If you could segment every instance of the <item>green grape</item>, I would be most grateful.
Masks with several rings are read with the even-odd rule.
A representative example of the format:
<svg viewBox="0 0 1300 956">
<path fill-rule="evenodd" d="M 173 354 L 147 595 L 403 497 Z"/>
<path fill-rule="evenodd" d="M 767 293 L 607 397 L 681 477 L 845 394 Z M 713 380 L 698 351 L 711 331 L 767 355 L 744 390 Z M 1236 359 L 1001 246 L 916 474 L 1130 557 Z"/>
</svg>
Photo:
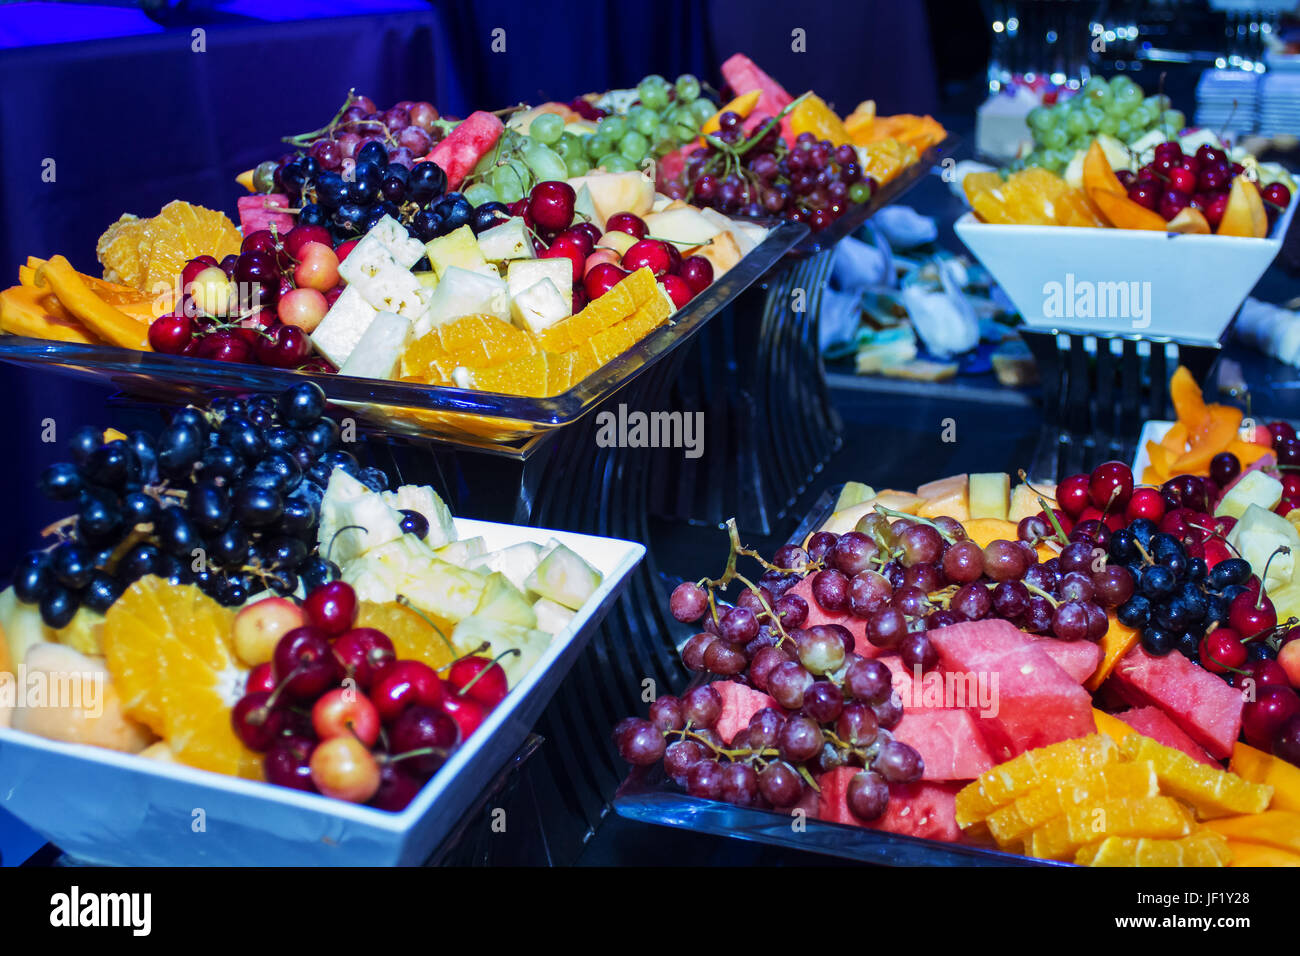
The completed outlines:
<svg viewBox="0 0 1300 956">
<path fill-rule="evenodd" d="M 1107 103 L 1105 110 L 1108 115 L 1115 117 L 1117 120 L 1125 118 L 1136 104 L 1136 101 L 1131 98 L 1127 99 L 1122 95 L 1116 95 L 1111 101 Z"/>
<path fill-rule="evenodd" d="M 1066 131 L 1070 136 L 1075 137 L 1081 136 L 1087 132 L 1089 128 L 1089 122 L 1087 117 L 1081 109 L 1074 109 L 1069 112 L 1066 118 L 1064 126 Z"/>
<path fill-rule="evenodd" d="M 699 98 L 689 104 L 689 109 L 692 116 L 696 121 L 697 128 L 702 125 L 713 116 L 717 109 L 715 105 L 709 99 Z"/>
<path fill-rule="evenodd" d="M 856 204 L 860 204 L 864 203 L 870 199 L 871 193 L 870 187 L 866 183 L 858 181 L 854 183 L 849 187 L 848 194 L 850 201 Z"/>
<path fill-rule="evenodd" d="M 1082 110 L 1088 122 L 1088 127 L 1090 131 L 1096 131 L 1105 114 L 1104 110 L 1099 106 L 1090 102 L 1085 104 Z"/>
<path fill-rule="evenodd" d="M 1097 129 L 1097 133 L 1113 136 L 1117 133 L 1120 121 L 1119 118 L 1107 112 L 1098 124 Z"/>
<path fill-rule="evenodd" d="M 485 182 L 477 182 L 464 190 L 464 197 L 475 207 L 489 202 L 500 201 L 499 197 L 494 187 Z"/>
<path fill-rule="evenodd" d="M 531 139 L 537 142 L 548 146 L 557 142 L 563 136 L 565 123 L 562 117 L 553 113 L 544 113 L 534 118 L 530 124 L 528 134 Z"/>
<path fill-rule="evenodd" d="M 532 179 L 528 167 L 520 160 L 512 157 L 492 172 L 490 178 L 490 183 L 500 201 L 508 205 L 521 199 L 531 187 Z"/>
<path fill-rule="evenodd" d="M 700 94 L 700 84 L 697 78 L 691 74 L 682 74 L 676 81 L 675 87 L 678 104 L 688 104 L 694 101 Z"/>
<path fill-rule="evenodd" d="M 1112 94 L 1118 94 L 1123 88 L 1135 86 L 1134 81 L 1128 76 L 1124 74 L 1118 74 L 1109 79 L 1109 84 Z"/>
<path fill-rule="evenodd" d="M 1125 143 L 1130 143 L 1135 137 L 1135 131 L 1133 126 L 1128 119 L 1121 119 L 1115 134 L 1118 139 Z"/>
<path fill-rule="evenodd" d="M 625 117 L 615 114 L 600 119 L 597 123 L 597 135 L 602 135 L 608 138 L 610 142 L 616 142 L 627 130 L 627 123 Z"/>
<path fill-rule="evenodd" d="M 551 147 L 561 158 L 566 159 L 571 155 L 585 154 L 585 145 L 581 138 L 570 133 L 566 133 Z"/>
<path fill-rule="evenodd" d="M 1139 133 L 1145 131 L 1153 122 L 1157 114 L 1153 114 L 1144 104 L 1139 104 L 1128 115 L 1127 120 L 1133 129 Z"/>
<path fill-rule="evenodd" d="M 521 157 L 538 181 L 559 180 L 566 178 L 566 167 L 563 159 L 548 147 L 535 142 L 530 142 L 521 149 Z"/>
<path fill-rule="evenodd" d="M 566 167 L 568 174 L 568 178 L 578 177 L 590 172 L 592 165 L 590 161 L 583 155 L 575 153 L 565 158 Z"/>
<path fill-rule="evenodd" d="M 611 152 L 597 160 L 595 166 L 602 167 L 609 172 L 627 172 L 636 170 L 637 166 L 635 162 L 618 153 Z"/>
<path fill-rule="evenodd" d="M 1034 150 L 1018 162 L 1022 163 L 1022 168 L 1025 166 L 1038 166 L 1040 167 L 1044 165 L 1044 151 L 1040 150 Z"/>
<path fill-rule="evenodd" d="M 1046 131 L 1040 138 L 1040 142 L 1049 149 L 1059 149 L 1065 146 L 1068 141 L 1068 135 L 1066 130 L 1060 125 L 1056 125 Z"/>
<path fill-rule="evenodd" d="M 1037 106 L 1030 110 L 1027 116 L 1027 122 L 1030 128 L 1036 132 L 1043 132 L 1051 126 L 1053 122 L 1051 114 L 1049 109 L 1041 106 Z"/>
<path fill-rule="evenodd" d="M 1171 108 L 1171 100 L 1167 95 L 1159 94 L 1154 94 L 1145 98 L 1144 103 L 1152 113 L 1153 115 L 1157 115 Z"/>
<path fill-rule="evenodd" d="M 1098 105 L 1104 105 L 1111 97 L 1111 88 L 1105 79 L 1099 76 L 1093 76 L 1086 85 L 1083 92 L 1088 101 Z"/>
<path fill-rule="evenodd" d="M 614 147 L 614 141 L 600 131 L 585 139 L 586 154 L 593 161 L 611 151 Z"/>
<path fill-rule="evenodd" d="M 661 157 L 673 151 L 678 148 L 678 143 L 671 136 L 665 137 L 656 136 L 651 146 L 651 152 L 656 156 Z"/>
<path fill-rule="evenodd" d="M 657 111 L 663 110 L 668 104 L 668 83 L 661 75 L 651 74 L 640 81 L 637 86 L 637 93 L 642 105 Z"/>
<path fill-rule="evenodd" d="M 1170 135 L 1175 135 L 1181 131 L 1187 124 L 1185 115 L 1181 110 L 1165 110 L 1159 122 L 1162 129 L 1167 130 Z"/>
<path fill-rule="evenodd" d="M 1091 144 L 1092 140 L 1091 134 L 1084 134 L 1070 140 L 1066 150 L 1072 158 L 1074 153 L 1081 151 L 1087 151 Z"/>
<path fill-rule="evenodd" d="M 635 163 L 640 161 L 645 156 L 650 144 L 648 138 L 635 130 L 631 130 L 620 139 L 618 146 L 619 153 Z"/>
<path fill-rule="evenodd" d="M 1072 154 L 1059 149 L 1049 149 L 1044 151 L 1041 164 L 1045 168 L 1053 172 L 1059 172 L 1067 165 Z"/>
<path fill-rule="evenodd" d="M 632 130 L 646 137 L 653 136 L 659 124 L 659 115 L 653 111 L 637 106 L 633 111 L 640 110 L 635 117 L 629 114 L 630 123 Z"/>
<path fill-rule="evenodd" d="M 1058 125 L 1063 124 L 1068 116 L 1070 109 L 1068 102 L 1061 101 L 1048 108 L 1053 120 L 1053 125 Z"/>
<path fill-rule="evenodd" d="M 673 135 L 679 142 L 684 143 L 688 142 L 698 134 L 700 124 L 696 122 L 689 108 L 673 110 L 668 119 L 669 127 Z"/>
</svg>

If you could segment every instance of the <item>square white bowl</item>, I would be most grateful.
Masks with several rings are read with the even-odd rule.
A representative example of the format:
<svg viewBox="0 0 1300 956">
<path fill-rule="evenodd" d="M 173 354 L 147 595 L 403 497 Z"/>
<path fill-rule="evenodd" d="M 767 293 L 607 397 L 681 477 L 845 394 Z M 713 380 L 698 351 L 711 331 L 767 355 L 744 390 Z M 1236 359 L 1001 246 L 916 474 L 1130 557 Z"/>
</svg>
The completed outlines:
<svg viewBox="0 0 1300 956">
<path fill-rule="evenodd" d="M 401 813 L 393 813 L 256 781 L 250 781 L 85 745 L 63 743 L 0 727 L 0 805 L 76 859 L 93 863 L 147 866 L 368 866 L 419 865 L 432 853 L 507 760 L 517 750 L 646 551 L 642 544 L 614 539 L 457 518 L 460 538 L 483 536 L 490 551 L 528 540 L 543 544 L 553 536 L 603 573 L 603 583 L 527 674 Z"/>
<path fill-rule="evenodd" d="M 1277 255 L 1300 199 L 1295 196 L 1266 239 L 1168 233 L 1128 229 L 986 224 L 969 211 L 956 222 L 954 230 L 1007 294 L 1030 327 L 1079 332 L 1164 337 L 1187 343 L 1216 343 L 1253 287 Z M 1104 310 L 1115 315 L 1078 317 L 1069 305 L 1080 301 L 1085 282 L 1094 290 L 1094 313 Z M 1049 293 L 1061 289 L 1062 313 L 1048 316 Z M 1125 310 L 1117 287 L 1139 294 Z M 1134 300 L 1143 304 L 1142 310 L 1133 307 Z"/>
</svg>

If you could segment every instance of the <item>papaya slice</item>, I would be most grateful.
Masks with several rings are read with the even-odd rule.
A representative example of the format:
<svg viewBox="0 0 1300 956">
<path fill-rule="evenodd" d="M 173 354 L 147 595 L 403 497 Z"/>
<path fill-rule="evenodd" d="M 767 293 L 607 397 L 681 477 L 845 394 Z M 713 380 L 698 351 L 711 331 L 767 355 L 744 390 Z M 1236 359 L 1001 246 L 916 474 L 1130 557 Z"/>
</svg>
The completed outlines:
<svg viewBox="0 0 1300 956">
<path fill-rule="evenodd" d="M 1208 469 L 1210 460 L 1222 451 L 1235 439 L 1242 420 L 1242 411 L 1231 406 L 1213 405 L 1208 407 L 1208 423 L 1194 432 L 1189 450 L 1174 462 L 1172 473 L 1198 474 Z"/>
<path fill-rule="evenodd" d="M 1160 475 L 1169 476 L 1173 462 L 1184 453 L 1184 449 L 1171 449 L 1159 443 L 1148 441 L 1146 448 L 1152 468 Z"/>
<path fill-rule="evenodd" d="M 1267 234 L 1267 218 L 1258 189 L 1255 184 L 1242 175 L 1238 175 L 1233 181 L 1228 200 L 1217 233 L 1217 235 L 1253 238 L 1264 238 Z"/>
<path fill-rule="evenodd" d="M 1108 612 L 1109 625 L 1106 633 L 1101 640 L 1102 658 L 1097 668 L 1085 684 L 1086 688 L 1095 692 L 1105 681 L 1121 658 L 1138 642 L 1139 632 L 1135 629 L 1126 626 L 1119 622 L 1113 612 Z"/>
<path fill-rule="evenodd" d="M 91 333 L 79 322 L 72 318 L 55 301 L 52 305 L 48 290 L 17 286 L 0 291 L 0 329 L 11 334 L 48 340 L 86 344 L 97 344 L 101 340 Z"/>
<path fill-rule="evenodd" d="M 1170 395 L 1179 422 L 1183 424 L 1188 431 L 1198 430 L 1208 418 L 1208 411 L 1203 399 L 1203 394 L 1189 370 L 1185 367 L 1180 365 L 1172 376 L 1170 384 Z"/>
<path fill-rule="evenodd" d="M 1096 203 L 1094 192 L 1105 193 L 1127 198 L 1126 191 L 1113 171 L 1102 147 L 1099 141 L 1094 139 L 1084 159 L 1083 170 L 1083 188 Z"/>
<path fill-rule="evenodd" d="M 1188 438 L 1188 427 L 1181 421 L 1176 421 L 1159 443 L 1166 450 L 1179 453 L 1185 451 Z"/>
<path fill-rule="evenodd" d="M 1197 209 L 1188 205 L 1166 224 L 1168 231 L 1184 234 L 1208 235 L 1212 232 L 1205 216 Z"/>
<path fill-rule="evenodd" d="M 1236 456 L 1243 468 L 1272 452 L 1272 448 L 1251 442 L 1245 442 L 1237 439 L 1229 444 L 1227 450 Z"/>
<path fill-rule="evenodd" d="M 1161 216 L 1131 200 L 1126 196 L 1100 190 L 1096 190 L 1090 193 L 1090 197 L 1108 220 L 1115 228 L 1167 232 L 1168 224 Z"/>
</svg>

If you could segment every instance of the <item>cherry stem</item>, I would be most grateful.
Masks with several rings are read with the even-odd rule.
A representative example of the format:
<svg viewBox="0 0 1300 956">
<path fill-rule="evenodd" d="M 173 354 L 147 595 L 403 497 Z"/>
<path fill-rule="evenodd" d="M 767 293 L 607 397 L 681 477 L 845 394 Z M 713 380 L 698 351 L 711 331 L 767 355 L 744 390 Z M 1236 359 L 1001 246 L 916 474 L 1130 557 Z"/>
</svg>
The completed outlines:
<svg viewBox="0 0 1300 956">
<path fill-rule="evenodd" d="M 328 561 L 332 556 L 332 549 L 339 535 L 347 530 L 356 530 L 369 531 L 366 527 L 354 524 L 340 527 L 331 537 L 330 543 L 327 549 L 326 557 Z"/>
<path fill-rule="evenodd" d="M 493 666 L 498 666 L 498 662 L 505 657 L 509 655 L 520 655 L 523 653 L 517 648 L 509 648 L 496 656 L 490 665 L 478 673 L 474 678 L 458 691 L 458 696 L 463 696 L 481 679 L 491 670 Z"/>
<path fill-rule="evenodd" d="M 1144 546 L 1134 537 L 1134 545 L 1142 556 L 1145 564 L 1150 565 L 1155 564 L 1154 560 Z"/>
<path fill-rule="evenodd" d="M 437 756 L 445 759 L 450 755 L 450 751 L 442 748 L 428 747 L 404 752 L 396 755 L 391 755 L 386 758 L 386 762 L 393 764 L 407 759 L 424 756 Z"/>
<path fill-rule="evenodd" d="M 1024 469 L 1018 469 L 1018 476 L 1022 481 L 1031 488 L 1044 513 L 1054 530 L 1060 544 L 1064 547 L 1069 545 L 1069 540 L 1056 516 L 1054 509 L 1048 506 L 1045 495 L 1030 483 Z"/>
<path fill-rule="evenodd" d="M 1267 562 L 1264 570 L 1260 577 L 1260 589 L 1255 604 L 1257 610 L 1262 608 L 1262 602 L 1265 596 L 1265 583 L 1269 569 L 1273 560 L 1280 555 L 1288 555 L 1292 552 L 1289 546 L 1281 545 L 1271 554 Z"/>
</svg>

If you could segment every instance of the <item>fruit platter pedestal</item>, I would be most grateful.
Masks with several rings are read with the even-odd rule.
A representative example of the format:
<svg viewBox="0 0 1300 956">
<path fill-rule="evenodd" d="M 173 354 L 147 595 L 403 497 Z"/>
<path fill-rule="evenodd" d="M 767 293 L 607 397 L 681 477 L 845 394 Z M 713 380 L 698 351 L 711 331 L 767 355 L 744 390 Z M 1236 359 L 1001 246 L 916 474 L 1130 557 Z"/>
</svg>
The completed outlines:
<svg viewBox="0 0 1300 956">
<path fill-rule="evenodd" d="M 1043 428 L 1029 474 L 1035 481 L 1054 482 L 1109 459 L 1132 460 L 1143 422 L 1166 417 L 1169 402 L 1168 383 L 1172 369 L 1181 363 L 1203 381 L 1219 356 L 1220 344 L 1182 344 L 1170 338 L 1147 338 L 1135 335 L 1078 332 L 1024 327 L 1019 331 L 1037 361 L 1043 386 Z"/>
</svg>

